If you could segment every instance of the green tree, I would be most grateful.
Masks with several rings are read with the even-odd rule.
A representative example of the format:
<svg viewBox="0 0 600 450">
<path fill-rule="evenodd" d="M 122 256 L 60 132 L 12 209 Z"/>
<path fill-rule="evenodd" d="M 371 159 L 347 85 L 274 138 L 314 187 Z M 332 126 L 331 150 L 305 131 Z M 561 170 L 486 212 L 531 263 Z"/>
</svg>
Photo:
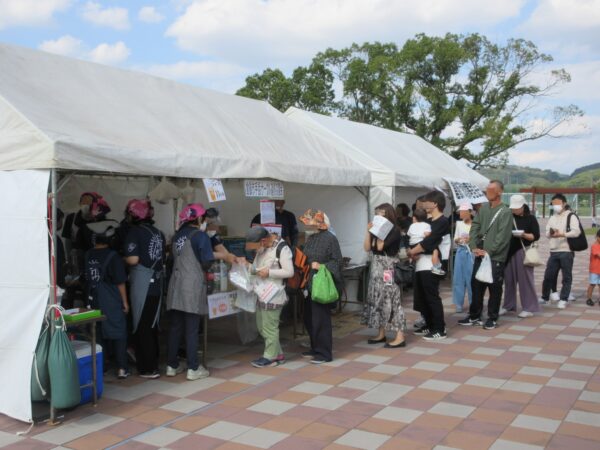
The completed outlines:
<svg viewBox="0 0 600 450">
<path fill-rule="evenodd" d="M 540 52 L 532 42 L 520 39 L 510 39 L 503 47 L 478 34 L 461 35 L 451 34 L 435 38 L 420 33 L 399 48 L 393 43 L 372 43 L 356 44 L 344 49 L 329 49 L 316 55 L 309 68 L 298 67 L 289 79 L 279 71 L 270 69 L 246 79 L 246 86 L 237 93 L 265 100 L 282 111 L 292 106 L 323 113 L 333 113 L 352 120 L 371 124 L 394 130 L 417 134 L 457 158 L 467 159 L 474 168 L 502 166 L 507 162 L 509 150 L 524 142 L 539 139 L 546 136 L 560 137 L 560 126 L 583 114 L 577 106 L 571 105 L 543 109 L 543 100 L 551 97 L 558 87 L 571 81 L 566 70 L 553 70 L 543 79 L 539 75 L 553 57 Z M 337 80 L 342 86 L 340 98 L 335 99 L 332 87 Z M 273 72 L 278 72 L 277 84 L 272 82 Z"/>
</svg>

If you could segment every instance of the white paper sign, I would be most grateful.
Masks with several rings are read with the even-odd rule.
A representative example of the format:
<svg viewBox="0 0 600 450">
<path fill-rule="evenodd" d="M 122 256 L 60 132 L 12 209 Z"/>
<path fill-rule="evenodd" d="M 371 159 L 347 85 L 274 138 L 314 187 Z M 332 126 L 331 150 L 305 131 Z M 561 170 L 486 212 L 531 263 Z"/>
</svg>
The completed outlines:
<svg viewBox="0 0 600 450">
<path fill-rule="evenodd" d="M 218 293 L 208 295 L 209 319 L 212 319 L 235 314 L 240 311 L 235 305 L 235 300 L 237 295 L 237 291 L 230 292 Z"/>
<path fill-rule="evenodd" d="M 209 202 L 212 203 L 226 200 L 225 192 L 221 180 L 217 179 L 203 179 L 203 181 L 206 191 Z"/>
<path fill-rule="evenodd" d="M 261 225 L 268 224 L 275 224 L 276 222 L 275 203 L 270 200 L 260 200 L 260 221 Z"/>
<path fill-rule="evenodd" d="M 284 188 L 283 183 L 276 181 L 252 180 L 244 180 L 245 197 L 271 198 L 276 199 L 284 199 Z"/>
<path fill-rule="evenodd" d="M 469 202 L 472 204 L 479 204 L 488 202 L 488 201 L 481 189 L 477 186 L 469 181 L 458 179 L 448 178 L 444 178 L 449 185 L 456 205 L 459 205 L 464 202 Z"/>
<path fill-rule="evenodd" d="M 384 217 L 379 215 L 373 217 L 372 226 L 369 231 L 371 233 L 381 240 L 385 240 L 385 239 L 393 228 L 395 226 Z"/>
</svg>

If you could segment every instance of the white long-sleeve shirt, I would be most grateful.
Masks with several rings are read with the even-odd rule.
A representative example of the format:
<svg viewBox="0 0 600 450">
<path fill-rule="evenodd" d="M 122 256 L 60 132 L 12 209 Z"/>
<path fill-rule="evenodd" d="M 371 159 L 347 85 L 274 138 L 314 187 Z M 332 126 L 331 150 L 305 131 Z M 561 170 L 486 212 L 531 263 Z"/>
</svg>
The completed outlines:
<svg viewBox="0 0 600 450">
<path fill-rule="evenodd" d="M 571 231 L 567 233 L 566 231 L 567 227 L 567 217 L 573 212 L 569 210 L 564 210 L 559 214 L 555 214 L 550 217 L 546 225 L 546 235 L 550 240 L 550 252 L 569 252 L 571 251 L 568 244 L 567 238 L 577 238 L 580 234 L 580 225 L 577 216 L 573 214 L 570 221 L 570 227 Z M 551 228 L 566 236 L 567 237 L 553 237 L 550 233 Z"/>
</svg>

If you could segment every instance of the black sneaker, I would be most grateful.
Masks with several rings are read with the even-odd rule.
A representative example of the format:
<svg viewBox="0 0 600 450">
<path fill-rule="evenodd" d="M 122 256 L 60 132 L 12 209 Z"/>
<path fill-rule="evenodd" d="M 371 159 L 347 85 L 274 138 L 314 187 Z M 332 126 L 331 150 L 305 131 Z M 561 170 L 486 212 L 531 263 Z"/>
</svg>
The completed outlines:
<svg viewBox="0 0 600 450">
<path fill-rule="evenodd" d="M 301 355 L 304 358 L 314 358 L 316 355 L 316 353 L 312 351 L 304 351 L 306 352 L 302 352 Z"/>
<path fill-rule="evenodd" d="M 594 306 L 595 303 L 593 299 L 589 298 L 591 299 L 587 299 L 586 304 L 589 306 Z"/>
<path fill-rule="evenodd" d="M 426 325 L 420 328 L 415 330 L 414 329 L 414 334 L 417 335 L 421 335 L 421 336 L 429 334 L 429 330 Z"/>
<path fill-rule="evenodd" d="M 431 332 L 426 335 L 423 336 L 423 339 L 429 341 L 437 341 L 446 339 L 447 335 L 446 332 Z"/>
<path fill-rule="evenodd" d="M 498 326 L 496 321 L 492 319 L 487 319 L 487 320 L 483 326 L 483 329 L 489 330 L 497 328 L 497 326 Z"/>
<path fill-rule="evenodd" d="M 141 378 L 150 379 L 156 379 L 160 378 L 160 374 L 156 369 L 155 371 L 151 372 L 140 373 L 139 375 Z"/>
<path fill-rule="evenodd" d="M 458 321 L 458 324 L 464 326 L 481 326 L 482 324 L 481 320 L 479 318 L 475 319 L 471 319 L 468 315 L 467 317 L 463 319 Z"/>
<path fill-rule="evenodd" d="M 421 318 L 417 320 L 413 325 L 414 328 L 417 329 L 424 327 L 426 325 L 426 321 L 422 318 Z"/>
<path fill-rule="evenodd" d="M 332 361 L 324 358 L 325 357 L 320 356 L 316 356 L 309 362 L 312 364 L 318 365 L 321 364 L 330 362 Z"/>
</svg>

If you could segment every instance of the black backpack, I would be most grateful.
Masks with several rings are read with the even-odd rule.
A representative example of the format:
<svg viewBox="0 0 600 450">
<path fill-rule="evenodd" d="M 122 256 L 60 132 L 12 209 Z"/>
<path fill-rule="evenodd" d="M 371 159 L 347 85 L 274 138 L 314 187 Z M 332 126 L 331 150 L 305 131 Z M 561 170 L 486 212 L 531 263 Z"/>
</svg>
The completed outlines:
<svg viewBox="0 0 600 450">
<path fill-rule="evenodd" d="M 579 220 L 579 225 L 580 233 L 578 237 L 572 238 L 567 238 L 568 243 L 570 250 L 574 252 L 587 250 L 588 244 L 586 235 L 580 220 L 578 216 L 574 213 L 570 213 L 568 216 L 567 221 L 566 231 L 567 233 L 571 231 L 570 222 L 573 215 Z"/>
</svg>

